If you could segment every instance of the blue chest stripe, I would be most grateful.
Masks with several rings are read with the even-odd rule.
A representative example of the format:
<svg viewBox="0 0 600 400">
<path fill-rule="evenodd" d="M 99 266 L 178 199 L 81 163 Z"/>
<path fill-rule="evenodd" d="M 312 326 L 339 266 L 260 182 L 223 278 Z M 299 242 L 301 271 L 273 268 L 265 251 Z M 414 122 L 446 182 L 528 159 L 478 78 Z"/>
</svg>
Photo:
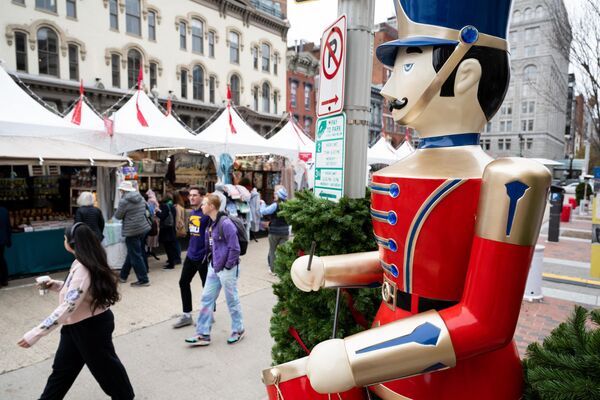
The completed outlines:
<svg viewBox="0 0 600 400">
<path fill-rule="evenodd" d="M 402 336 L 360 349 L 355 352 L 357 354 L 362 354 L 374 351 L 397 346 L 405 344 L 414 343 L 425 346 L 436 346 L 438 342 L 441 331 L 440 328 L 428 322 L 427 322 L 417 327 L 409 334 Z"/>
<path fill-rule="evenodd" d="M 441 197 L 450 189 L 459 183 L 462 179 L 455 179 L 446 184 L 446 186 L 437 193 L 434 197 L 429 200 L 427 204 L 422 210 L 418 216 L 416 222 L 413 227 L 410 233 L 407 248 L 407 255 L 405 263 L 405 277 L 407 283 L 406 288 L 406 292 L 411 293 L 411 281 L 410 270 L 412 254 L 413 241 L 415 240 L 416 234 L 420 227 L 423 222 L 424 217 L 435 202 Z"/>
</svg>

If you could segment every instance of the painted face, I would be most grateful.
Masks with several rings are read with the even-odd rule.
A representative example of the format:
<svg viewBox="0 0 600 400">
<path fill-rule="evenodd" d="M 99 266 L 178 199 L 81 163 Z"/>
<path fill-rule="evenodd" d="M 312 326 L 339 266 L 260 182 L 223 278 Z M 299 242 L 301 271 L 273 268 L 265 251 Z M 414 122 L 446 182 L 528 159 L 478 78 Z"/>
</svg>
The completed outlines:
<svg viewBox="0 0 600 400">
<path fill-rule="evenodd" d="M 402 124 L 406 124 L 403 118 L 414 105 L 434 78 L 436 74 L 432 64 L 432 53 L 433 49 L 430 45 L 425 47 L 403 47 L 398 51 L 392 74 L 380 93 L 390 102 L 396 100 L 396 106 L 402 108 L 394 108 L 391 116 Z"/>
</svg>

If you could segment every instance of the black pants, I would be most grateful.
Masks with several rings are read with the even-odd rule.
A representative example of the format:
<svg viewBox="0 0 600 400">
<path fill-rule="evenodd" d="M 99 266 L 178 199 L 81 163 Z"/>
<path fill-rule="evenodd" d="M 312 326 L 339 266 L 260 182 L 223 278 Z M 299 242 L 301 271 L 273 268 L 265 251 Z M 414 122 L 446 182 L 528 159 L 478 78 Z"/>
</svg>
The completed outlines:
<svg viewBox="0 0 600 400">
<path fill-rule="evenodd" d="M 115 352 L 112 340 L 112 333 L 114 329 L 114 317 L 112 311 L 108 310 L 102 313 L 71 325 L 62 326 L 59 346 L 54 359 L 53 369 L 40 400 L 55 399 L 63 399 L 85 364 L 88 368 L 105 393 L 113 399 L 134 399 L 134 393 L 126 371 Z"/>
<path fill-rule="evenodd" d="M 8 267 L 6 261 L 4 257 L 5 245 L 0 245 L 0 284 L 4 285 L 8 283 Z"/>
<path fill-rule="evenodd" d="M 190 284 L 196 272 L 198 272 L 202 281 L 203 288 L 204 287 L 207 275 L 208 267 L 208 263 L 201 261 L 194 261 L 187 257 L 186 258 L 183 265 L 179 282 L 180 289 L 183 309 L 183 313 L 190 313 L 192 310 L 192 297 Z"/>
<path fill-rule="evenodd" d="M 177 250 L 177 245 L 175 241 L 165 241 L 167 242 L 162 242 L 165 252 L 167 256 L 167 263 L 169 266 L 173 266 L 179 262 L 181 257 Z"/>
</svg>

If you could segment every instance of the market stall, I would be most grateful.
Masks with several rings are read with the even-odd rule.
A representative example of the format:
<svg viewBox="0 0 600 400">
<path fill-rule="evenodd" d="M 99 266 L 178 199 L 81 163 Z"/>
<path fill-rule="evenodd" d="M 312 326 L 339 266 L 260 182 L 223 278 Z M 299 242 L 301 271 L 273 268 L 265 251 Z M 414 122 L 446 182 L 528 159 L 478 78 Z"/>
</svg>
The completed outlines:
<svg viewBox="0 0 600 400">
<path fill-rule="evenodd" d="M 400 158 L 396 152 L 396 151 L 384 137 L 381 137 L 372 147 L 368 149 L 367 154 L 367 161 L 369 165 L 376 164 L 385 164 L 389 165 L 397 162 Z"/>
<path fill-rule="evenodd" d="M 6 249 L 5 256 L 8 264 L 9 276 L 20 276 L 68 268 L 73 259 L 72 255 L 64 250 L 63 243 L 64 227 L 72 224 L 77 197 L 81 191 L 97 191 L 96 174 L 99 167 L 116 167 L 127 163 L 126 158 L 105 153 L 94 148 L 75 143 L 48 138 L 0 136 L 0 206 L 8 208 L 13 234 L 12 247 Z"/>
</svg>

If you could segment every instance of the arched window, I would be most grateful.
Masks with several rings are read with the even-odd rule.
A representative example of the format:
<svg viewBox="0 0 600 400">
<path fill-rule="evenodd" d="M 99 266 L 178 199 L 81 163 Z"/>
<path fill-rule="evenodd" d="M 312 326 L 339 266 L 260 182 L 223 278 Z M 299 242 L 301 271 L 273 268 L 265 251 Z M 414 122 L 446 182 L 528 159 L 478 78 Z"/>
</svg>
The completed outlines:
<svg viewBox="0 0 600 400">
<path fill-rule="evenodd" d="M 516 22 L 514 23 L 520 22 L 521 18 L 521 12 L 519 10 L 515 10 L 513 13 L 513 21 L 511 22 Z"/>
<path fill-rule="evenodd" d="M 262 86 L 262 108 L 263 112 L 268 113 L 270 113 L 270 87 L 269 85 L 266 81 Z"/>
<path fill-rule="evenodd" d="M 210 76 L 209 81 L 209 102 L 212 104 L 216 103 L 215 102 L 215 94 L 216 84 L 216 80 L 215 76 Z"/>
<path fill-rule="evenodd" d="M 263 43 L 261 47 L 262 68 L 262 71 L 269 72 L 270 70 L 270 56 L 271 52 L 269 44 Z"/>
<path fill-rule="evenodd" d="M 198 19 L 192 19 L 192 51 L 198 53 L 203 54 L 203 43 L 204 29 L 204 25 L 202 21 Z"/>
<path fill-rule="evenodd" d="M 230 60 L 231 63 L 239 64 L 239 46 L 240 38 L 238 33 L 231 31 L 229 34 Z"/>
<path fill-rule="evenodd" d="M 256 86 L 255 85 L 252 89 L 253 106 L 253 110 L 256 111 L 258 111 L 259 98 L 258 94 L 259 88 Z"/>
<path fill-rule="evenodd" d="M 192 76 L 193 80 L 193 99 L 196 100 L 204 101 L 204 72 L 202 68 L 198 65 L 193 68 L 193 72 Z"/>
<path fill-rule="evenodd" d="M 544 9 L 541 5 L 536 7 L 535 14 L 536 18 L 542 18 L 544 15 Z"/>
<path fill-rule="evenodd" d="M 128 88 L 131 88 L 137 85 L 137 79 L 140 69 L 142 65 L 142 57 L 139 51 L 134 49 L 130 49 L 127 54 L 127 63 L 128 69 L 127 73 L 128 77 Z"/>
<path fill-rule="evenodd" d="M 240 82 L 240 78 L 237 74 L 233 74 L 230 79 L 230 87 L 232 98 L 232 102 L 237 105 L 239 105 L 240 99 L 241 86 Z"/>
<path fill-rule="evenodd" d="M 524 11 L 523 16 L 523 20 L 525 20 L 526 21 L 531 19 L 532 17 L 532 9 L 530 8 L 526 8 Z"/>
<path fill-rule="evenodd" d="M 537 67 L 534 65 L 529 65 L 524 68 L 523 74 L 524 72 L 524 81 L 527 82 L 535 82 L 537 77 Z"/>
<path fill-rule="evenodd" d="M 48 28 L 40 28 L 37 33 L 38 56 L 39 62 L 39 74 L 53 75 L 54 76 L 59 77 L 59 66 L 58 43 L 58 36 L 54 31 Z"/>
<path fill-rule="evenodd" d="M 141 36 L 141 13 L 140 0 L 126 0 L 126 32 Z"/>
</svg>

